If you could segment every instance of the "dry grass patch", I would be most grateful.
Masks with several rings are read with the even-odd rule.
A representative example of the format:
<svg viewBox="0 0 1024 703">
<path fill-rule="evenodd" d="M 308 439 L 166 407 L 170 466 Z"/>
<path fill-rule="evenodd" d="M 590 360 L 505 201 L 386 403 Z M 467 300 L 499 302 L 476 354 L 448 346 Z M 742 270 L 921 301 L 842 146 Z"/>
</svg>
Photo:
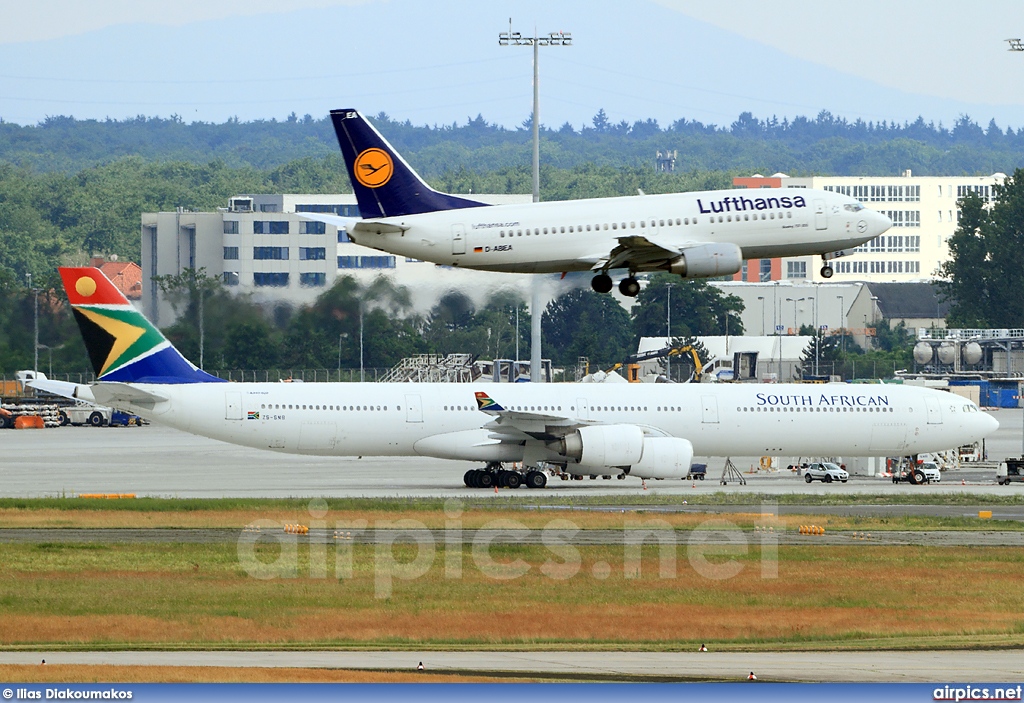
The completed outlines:
<svg viewBox="0 0 1024 703">
<path fill-rule="evenodd" d="M 1010 548 L 842 547 L 780 547 L 777 578 L 765 575 L 757 546 L 731 556 L 739 572 L 726 578 L 691 560 L 684 544 L 677 549 L 674 576 L 659 577 L 659 551 L 646 546 L 640 575 L 627 563 L 621 546 L 580 547 L 580 568 L 567 579 L 548 578 L 540 568 L 565 559 L 541 546 L 494 545 L 490 556 L 500 564 L 521 560 L 530 570 L 518 579 L 496 579 L 481 572 L 468 547 L 462 553 L 462 577 L 449 578 L 441 550 L 427 574 L 410 581 L 395 580 L 390 598 L 375 597 L 374 546 L 354 545 L 352 579 L 309 578 L 309 551 L 301 550 L 297 578 L 253 579 L 239 567 L 233 548 L 219 545 L 117 545 L 102 549 L 41 550 L 27 545 L 1 545 L 0 557 L 7 566 L 0 576 L 0 645 L 129 646 L 344 646 L 435 645 L 500 646 L 642 644 L 665 646 L 703 641 L 726 643 L 804 643 L 888 640 L 891 647 L 911 638 L 1018 636 L 1024 629 L 1015 595 L 1024 572 L 1024 553 Z M 394 556 L 407 564 L 416 554 L 415 546 L 395 545 Z M 726 557 L 708 555 L 708 564 L 721 564 Z"/>
<path fill-rule="evenodd" d="M 375 671 L 315 668 L 160 666 L 133 666 L 49 664 L 44 665 L 0 665 L 0 680 L 13 683 L 426 683 L 471 683 L 533 680 L 525 678 L 505 678 L 424 672 Z"/>
</svg>

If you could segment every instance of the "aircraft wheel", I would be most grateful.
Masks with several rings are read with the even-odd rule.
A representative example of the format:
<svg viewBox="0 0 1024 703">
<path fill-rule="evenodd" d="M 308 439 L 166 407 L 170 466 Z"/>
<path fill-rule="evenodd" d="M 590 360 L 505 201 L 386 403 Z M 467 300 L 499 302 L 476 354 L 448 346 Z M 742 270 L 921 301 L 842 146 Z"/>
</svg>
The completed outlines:
<svg viewBox="0 0 1024 703">
<path fill-rule="evenodd" d="M 511 489 L 518 489 L 522 483 L 522 476 L 518 473 L 513 471 L 511 472 L 507 472 L 505 478 L 505 486 Z"/>
<path fill-rule="evenodd" d="M 465 473 L 464 478 L 464 482 L 467 487 L 472 487 L 472 483 L 473 475 L 475 470 L 470 470 Z"/>
<path fill-rule="evenodd" d="M 485 471 L 481 471 L 478 477 L 478 487 L 483 488 L 491 488 L 495 482 L 495 475 L 491 472 Z"/>
<path fill-rule="evenodd" d="M 834 268 L 830 265 L 827 264 L 822 266 L 820 270 L 820 274 L 823 278 L 828 279 L 832 277 L 834 273 Z"/>
<path fill-rule="evenodd" d="M 613 283 L 611 277 L 603 273 L 594 277 L 591 283 L 593 290 L 599 293 L 608 293 L 612 289 Z"/>
<path fill-rule="evenodd" d="M 526 485 L 530 488 L 545 488 L 547 481 L 547 475 L 540 471 L 529 471 L 526 476 Z"/>
<path fill-rule="evenodd" d="M 636 297 L 640 291 L 640 286 L 638 281 L 634 277 L 630 276 L 622 280 L 619 284 L 619 290 L 621 294 L 627 297 Z"/>
</svg>

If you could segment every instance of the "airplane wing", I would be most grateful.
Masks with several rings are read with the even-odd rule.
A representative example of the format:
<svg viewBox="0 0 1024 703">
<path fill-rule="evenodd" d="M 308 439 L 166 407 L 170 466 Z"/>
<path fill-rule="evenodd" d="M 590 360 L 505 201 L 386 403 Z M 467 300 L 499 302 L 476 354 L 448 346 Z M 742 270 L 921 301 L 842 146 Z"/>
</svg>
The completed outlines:
<svg viewBox="0 0 1024 703">
<path fill-rule="evenodd" d="M 647 265 L 677 258 L 687 246 L 692 246 L 693 242 L 680 247 L 655 238 L 641 235 L 631 235 L 617 238 L 618 245 L 608 254 L 596 259 L 591 270 L 613 269 L 627 267 L 643 270 Z"/>
<path fill-rule="evenodd" d="M 492 421 L 484 425 L 483 429 L 489 430 L 491 438 L 506 442 L 520 443 L 524 441 L 535 440 L 545 442 L 559 439 L 581 427 L 604 424 L 598 421 L 586 420 L 534 411 L 508 410 L 493 400 L 485 392 L 479 391 L 475 393 L 478 409 L 495 417 Z M 668 436 L 662 431 L 654 427 L 639 425 L 646 436 Z"/>
<path fill-rule="evenodd" d="M 360 233 L 373 234 L 398 233 L 406 231 L 409 227 L 391 223 L 320 213 L 297 212 L 297 215 L 305 219 L 322 222 L 329 224 L 357 235 Z"/>
</svg>

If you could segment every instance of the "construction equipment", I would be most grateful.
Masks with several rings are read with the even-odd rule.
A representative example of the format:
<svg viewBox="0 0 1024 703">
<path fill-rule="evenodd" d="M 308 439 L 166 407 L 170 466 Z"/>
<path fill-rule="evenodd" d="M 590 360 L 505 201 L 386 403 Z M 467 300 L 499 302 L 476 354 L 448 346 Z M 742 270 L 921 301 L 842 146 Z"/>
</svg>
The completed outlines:
<svg viewBox="0 0 1024 703">
<path fill-rule="evenodd" d="M 668 346 L 661 349 L 630 355 L 625 362 L 618 363 L 607 369 L 606 373 L 617 371 L 622 368 L 626 368 L 626 380 L 631 383 L 641 383 L 640 372 L 640 366 L 642 362 L 682 355 L 689 355 L 692 360 L 694 370 L 691 380 L 699 382 L 703 371 L 703 365 L 695 348 L 690 344 L 677 347 Z"/>
</svg>

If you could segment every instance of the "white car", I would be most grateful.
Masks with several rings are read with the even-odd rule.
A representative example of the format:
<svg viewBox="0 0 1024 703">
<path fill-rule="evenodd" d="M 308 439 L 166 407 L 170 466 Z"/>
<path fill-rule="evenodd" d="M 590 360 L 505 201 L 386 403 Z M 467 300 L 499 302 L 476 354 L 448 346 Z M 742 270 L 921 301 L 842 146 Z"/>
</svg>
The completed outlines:
<svg viewBox="0 0 1024 703">
<path fill-rule="evenodd" d="M 826 483 L 830 483 L 834 481 L 840 481 L 844 483 L 848 481 L 849 475 L 847 471 L 834 463 L 828 462 L 822 462 L 820 463 L 811 463 L 804 471 L 805 480 L 808 484 L 815 480 L 820 480 Z"/>
<path fill-rule="evenodd" d="M 927 482 L 941 482 L 941 473 L 937 464 L 933 462 L 923 462 L 918 467 L 924 474 Z"/>
</svg>

